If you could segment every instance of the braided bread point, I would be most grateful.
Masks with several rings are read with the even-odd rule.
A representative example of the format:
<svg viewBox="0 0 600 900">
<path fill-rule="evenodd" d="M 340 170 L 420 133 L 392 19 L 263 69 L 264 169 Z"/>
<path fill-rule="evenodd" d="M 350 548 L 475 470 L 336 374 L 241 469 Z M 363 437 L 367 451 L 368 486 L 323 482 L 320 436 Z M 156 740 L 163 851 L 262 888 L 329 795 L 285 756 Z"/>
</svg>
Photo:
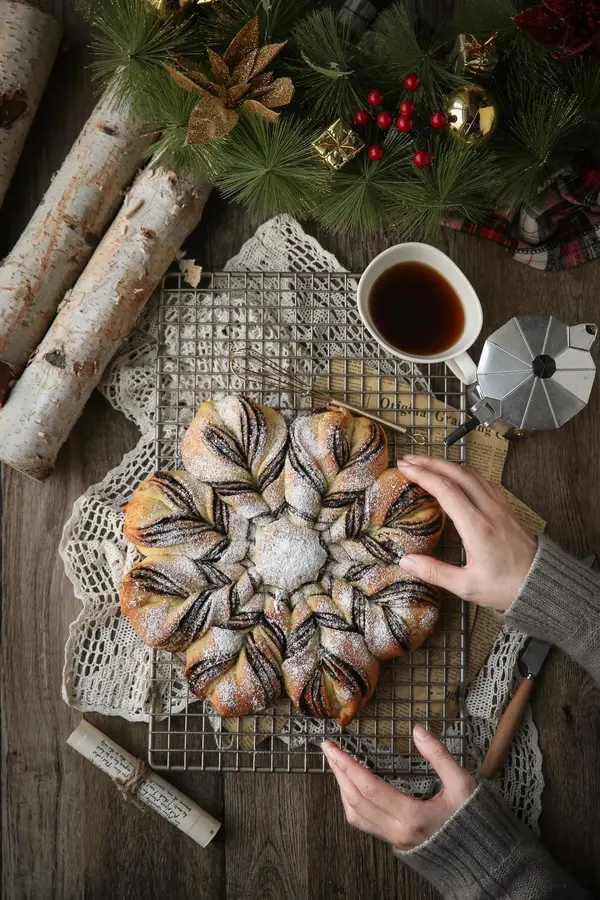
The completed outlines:
<svg viewBox="0 0 600 900">
<path fill-rule="evenodd" d="M 265 709 L 279 698 L 283 690 L 282 664 L 290 622 L 290 613 L 286 604 L 265 593 L 262 597 L 257 594 L 232 619 L 220 626 L 214 627 L 188 648 L 186 656 L 186 673 L 191 691 L 200 699 L 209 701 L 219 715 L 226 717 L 243 716 Z"/>
<path fill-rule="evenodd" d="M 142 554 L 156 556 L 163 552 L 201 559 L 232 561 L 243 558 L 247 549 L 247 523 L 231 512 L 210 486 L 200 482 L 184 471 L 158 471 L 138 486 L 126 507 L 123 531 L 126 539 L 133 543 Z"/>
<path fill-rule="evenodd" d="M 363 637 L 330 597 L 322 592 L 319 586 L 315 585 L 298 592 L 295 598 L 297 602 L 293 611 L 287 652 L 283 667 L 286 691 L 294 703 L 304 714 L 321 718 L 335 718 L 341 726 L 348 725 L 373 694 L 379 673 L 379 663 L 369 651 Z"/>
<path fill-rule="evenodd" d="M 238 564 L 220 564 L 219 570 L 210 564 L 195 562 L 183 556 L 160 556 L 148 557 L 133 567 L 123 578 L 120 589 L 121 610 L 129 619 L 136 633 L 147 645 L 173 651 L 184 650 L 215 624 L 228 620 L 252 598 L 260 581 L 253 572 Z"/>
<path fill-rule="evenodd" d="M 273 409 L 259 405 L 242 396 L 229 396 L 222 400 L 204 402 L 184 436 L 181 449 L 183 463 L 188 472 L 212 486 L 223 500 L 247 519 L 278 512 L 284 501 L 284 479 L 283 472 L 287 443 L 287 429 L 284 418 Z"/>
<path fill-rule="evenodd" d="M 332 587 L 332 598 L 342 612 L 364 636 L 367 647 L 374 656 L 383 661 L 416 650 L 434 630 L 439 614 L 439 596 L 432 587 L 412 577 L 398 566 L 379 566 L 372 567 L 359 567 L 348 573 L 347 580 L 334 580 Z M 377 571 L 359 571 L 366 568 Z"/>
<path fill-rule="evenodd" d="M 367 489 L 363 500 L 359 499 L 342 515 L 335 521 L 324 537 L 333 558 L 339 561 L 345 559 L 350 563 L 372 564 L 376 562 L 395 564 L 407 553 L 427 554 L 432 552 L 442 533 L 445 523 L 445 514 L 435 499 L 419 486 L 408 481 L 397 468 L 389 468 Z"/>
<path fill-rule="evenodd" d="M 285 495 L 292 517 L 298 521 L 316 525 L 320 530 L 339 517 L 342 511 L 352 506 L 357 497 L 362 497 L 366 489 L 388 465 L 387 444 L 383 430 L 378 424 L 364 417 L 355 418 L 347 410 L 336 408 L 299 416 L 290 427 L 289 447 L 285 467 Z"/>
</svg>

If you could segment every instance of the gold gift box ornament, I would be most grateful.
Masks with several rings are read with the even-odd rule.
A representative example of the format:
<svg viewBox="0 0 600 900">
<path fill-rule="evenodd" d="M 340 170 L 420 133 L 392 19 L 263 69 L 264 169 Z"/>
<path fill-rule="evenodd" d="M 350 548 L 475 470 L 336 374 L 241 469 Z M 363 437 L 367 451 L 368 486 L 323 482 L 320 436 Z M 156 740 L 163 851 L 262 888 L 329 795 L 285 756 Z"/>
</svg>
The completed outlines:
<svg viewBox="0 0 600 900">
<path fill-rule="evenodd" d="M 311 145 L 324 161 L 335 170 L 339 170 L 351 160 L 364 148 L 365 144 L 357 134 L 345 123 L 343 119 L 339 118 L 328 127 Z"/>
<path fill-rule="evenodd" d="M 450 65 L 455 73 L 466 78 L 470 77 L 483 78 L 491 76 L 494 72 L 498 63 L 498 53 L 496 47 L 497 31 L 484 41 L 480 40 L 477 36 L 471 33 L 459 34 L 449 59 Z"/>
</svg>

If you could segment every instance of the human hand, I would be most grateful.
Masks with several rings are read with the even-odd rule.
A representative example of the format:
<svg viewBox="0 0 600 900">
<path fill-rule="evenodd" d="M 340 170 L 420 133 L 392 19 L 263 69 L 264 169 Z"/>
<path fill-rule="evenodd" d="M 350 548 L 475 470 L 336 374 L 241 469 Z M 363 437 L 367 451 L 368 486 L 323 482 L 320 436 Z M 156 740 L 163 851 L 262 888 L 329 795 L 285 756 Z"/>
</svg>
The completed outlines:
<svg viewBox="0 0 600 900">
<path fill-rule="evenodd" d="M 402 568 L 424 581 L 448 590 L 468 601 L 502 610 L 507 610 L 517 594 L 527 575 L 537 550 L 537 538 L 520 524 L 508 506 L 499 487 L 488 482 L 474 470 L 458 464 L 425 456 L 407 456 L 397 466 L 404 476 L 422 487 L 435 497 L 453 522 L 462 540 L 466 553 L 467 564 L 462 567 L 453 566 L 427 556 L 413 554 L 405 556 L 399 563 Z"/>
<path fill-rule="evenodd" d="M 475 790 L 477 782 L 452 757 L 446 748 L 422 726 L 416 725 L 413 734 L 414 742 L 422 756 L 430 763 L 441 779 L 443 787 L 433 798 L 424 801 L 405 795 L 369 771 L 330 741 L 325 741 L 321 746 L 340 788 L 341 796 L 348 824 L 390 843 L 399 850 L 410 850 L 422 843 L 437 832 Z"/>
</svg>

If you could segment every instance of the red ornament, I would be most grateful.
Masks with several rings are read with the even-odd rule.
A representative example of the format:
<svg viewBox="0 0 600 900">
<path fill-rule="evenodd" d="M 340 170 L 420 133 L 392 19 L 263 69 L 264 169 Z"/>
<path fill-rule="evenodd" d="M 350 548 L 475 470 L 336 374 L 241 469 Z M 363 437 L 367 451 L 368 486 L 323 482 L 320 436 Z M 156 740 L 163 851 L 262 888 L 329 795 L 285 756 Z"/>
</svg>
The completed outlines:
<svg viewBox="0 0 600 900">
<path fill-rule="evenodd" d="M 404 85 L 405 89 L 412 92 L 417 90 L 420 87 L 421 83 L 419 76 L 415 73 L 409 73 L 404 79 Z"/>
<path fill-rule="evenodd" d="M 378 161 L 382 159 L 384 155 L 384 152 L 382 147 L 378 145 L 373 145 L 369 148 L 368 153 L 369 159 L 374 161 Z"/>
<path fill-rule="evenodd" d="M 432 114 L 430 119 L 430 123 L 433 128 L 438 129 L 442 128 L 446 125 L 448 121 L 448 117 L 445 113 L 441 111 L 437 111 Z"/>
<path fill-rule="evenodd" d="M 413 130 L 414 126 L 414 121 L 412 117 L 407 115 L 401 115 L 396 121 L 396 126 L 399 132 L 409 132 Z"/>
<path fill-rule="evenodd" d="M 514 17 L 515 24 L 530 37 L 542 45 L 554 47 L 553 57 L 558 60 L 564 60 L 589 49 L 591 57 L 600 64 L 600 3 L 596 0 L 544 0 L 542 5 L 530 7 Z"/>
<path fill-rule="evenodd" d="M 358 110 L 354 115 L 354 123 L 360 126 L 363 126 L 368 124 L 370 118 L 369 113 L 365 110 Z"/>
<path fill-rule="evenodd" d="M 413 161 L 415 165 L 419 168 L 423 168 L 429 166 L 432 160 L 431 154 L 425 150 L 417 150 L 413 156 Z"/>
<path fill-rule="evenodd" d="M 416 110 L 416 105 L 413 101 L 409 100 L 403 100 L 399 106 L 400 113 L 405 116 L 413 115 Z"/>
<path fill-rule="evenodd" d="M 375 90 L 370 91 L 368 95 L 367 100 L 370 105 L 374 107 L 379 106 L 383 103 L 384 95 L 382 91 L 377 89 L 373 89 Z"/>
<path fill-rule="evenodd" d="M 377 119 L 377 124 L 382 128 L 387 129 L 392 125 L 393 119 L 392 115 L 388 111 L 383 111 L 378 114 Z"/>
</svg>

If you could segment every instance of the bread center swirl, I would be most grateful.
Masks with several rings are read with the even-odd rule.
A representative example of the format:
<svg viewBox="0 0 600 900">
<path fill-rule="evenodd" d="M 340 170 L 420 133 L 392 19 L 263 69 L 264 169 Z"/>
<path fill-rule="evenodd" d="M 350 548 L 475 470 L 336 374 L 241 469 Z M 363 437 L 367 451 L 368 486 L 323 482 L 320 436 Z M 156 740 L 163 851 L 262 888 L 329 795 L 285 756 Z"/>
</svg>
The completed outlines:
<svg viewBox="0 0 600 900">
<path fill-rule="evenodd" d="M 258 529 L 251 556 L 266 585 L 272 586 L 289 593 L 310 582 L 317 581 L 327 562 L 327 552 L 320 542 L 319 535 L 313 529 L 295 524 L 285 516 Z"/>
</svg>

